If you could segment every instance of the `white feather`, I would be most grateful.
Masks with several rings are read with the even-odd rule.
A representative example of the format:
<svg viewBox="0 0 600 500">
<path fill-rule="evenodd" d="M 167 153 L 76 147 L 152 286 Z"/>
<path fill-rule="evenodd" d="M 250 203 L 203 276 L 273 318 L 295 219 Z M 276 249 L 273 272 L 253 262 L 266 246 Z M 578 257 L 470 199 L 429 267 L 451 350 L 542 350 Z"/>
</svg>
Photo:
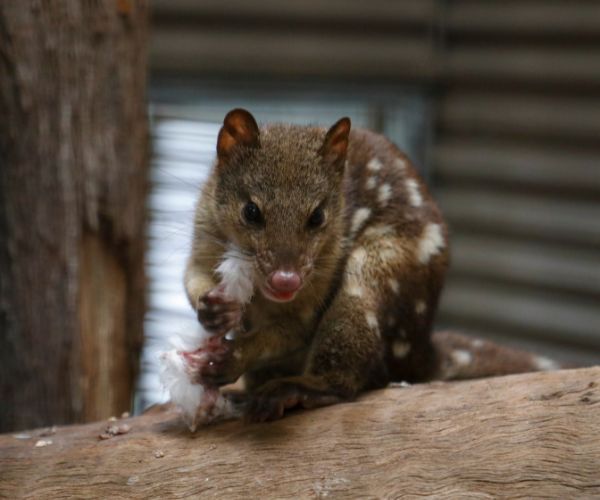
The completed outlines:
<svg viewBox="0 0 600 500">
<path fill-rule="evenodd" d="M 199 325 L 178 334 L 169 340 L 174 349 L 161 354 L 161 382 L 168 391 L 172 402 L 179 407 L 187 424 L 193 433 L 198 424 L 239 416 L 235 407 L 215 388 L 206 388 L 194 380 L 194 368 L 183 353 L 192 353 L 201 348 L 203 344 L 210 335 Z M 224 286 L 224 292 L 227 297 L 242 304 L 249 302 L 253 293 L 253 270 L 252 263 L 238 250 L 232 247 L 225 254 L 216 271 L 221 276 L 221 282 Z M 200 352 L 194 355 L 195 360 L 200 363 L 206 354 Z M 233 338 L 233 332 L 228 332 L 228 338 Z"/>
<path fill-rule="evenodd" d="M 195 416 L 204 394 L 204 386 L 197 384 L 191 382 L 187 368 L 187 364 L 180 351 L 174 349 L 163 353 L 160 357 L 162 363 L 160 376 L 162 384 L 169 392 L 172 402 L 180 408 L 186 422 L 193 432 L 195 429 Z"/>
<path fill-rule="evenodd" d="M 168 342 L 172 348 L 181 351 L 193 351 L 199 348 L 208 336 L 208 334 L 199 323 L 195 322 L 195 324 L 190 325 L 190 327 L 181 330 L 175 335 L 169 337 Z"/>
<path fill-rule="evenodd" d="M 221 276 L 221 282 L 225 287 L 224 291 L 225 295 L 242 304 L 249 302 L 252 296 L 254 286 L 253 281 L 253 269 L 252 262 L 237 249 L 231 246 L 225 253 L 221 262 L 215 271 Z"/>
</svg>

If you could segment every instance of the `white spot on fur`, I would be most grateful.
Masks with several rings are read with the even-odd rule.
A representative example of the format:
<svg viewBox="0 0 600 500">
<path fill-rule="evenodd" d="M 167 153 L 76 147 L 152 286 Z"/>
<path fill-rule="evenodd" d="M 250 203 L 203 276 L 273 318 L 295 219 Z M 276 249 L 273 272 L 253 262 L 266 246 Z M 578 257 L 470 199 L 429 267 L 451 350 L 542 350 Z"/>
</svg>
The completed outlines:
<svg viewBox="0 0 600 500">
<path fill-rule="evenodd" d="M 364 290 L 362 287 L 362 268 L 367 258 L 367 251 L 362 247 L 358 247 L 353 251 L 348 260 L 346 271 L 345 291 L 351 296 L 362 297 L 364 296 Z"/>
<path fill-rule="evenodd" d="M 411 347 L 409 343 L 405 341 L 398 340 L 394 340 L 392 345 L 392 349 L 394 357 L 399 358 L 404 358 L 410 351 Z"/>
<path fill-rule="evenodd" d="M 378 251 L 377 253 L 382 265 L 388 264 L 389 263 L 396 266 L 404 260 L 404 249 L 400 246 L 397 238 L 383 238 L 377 242 Z"/>
<path fill-rule="evenodd" d="M 348 263 L 348 271 L 352 274 L 357 275 L 362 272 L 362 268 L 367 258 L 367 253 L 364 247 L 357 247 L 351 254 Z"/>
<path fill-rule="evenodd" d="M 392 190 L 390 184 L 386 183 L 382 185 L 381 185 L 378 190 L 378 201 L 382 206 L 386 206 L 392 195 Z"/>
<path fill-rule="evenodd" d="M 406 166 L 406 163 L 404 159 L 400 158 L 396 158 L 394 161 L 394 166 L 398 169 L 402 171 L 405 170 Z"/>
<path fill-rule="evenodd" d="M 373 312 L 370 311 L 365 314 L 365 318 L 368 326 L 377 333 L 378 336 L 380 336 L 379 324 L 378 323 L 376 316 Z"/>
<path fill-rule="evenodd" d="M 472 342 L 472 346 L 475 348 L 480 348 L 484 345 L 484 341 L 480 339 L 474 339 Z"/>
<path fill-rule="evenodd" d="M 413 207 L 417 207 L 421 206 L 423 201 L 419 188 L 418 183 L 413 179 L 407 179 L 405 185 L 408 192 L 410 202 Z"/>
<path fill-rule="evenodd" d="M 353 297 L 357 297 L 359 298 L 363 297 L 364 291 L 362 287 L 353 281 L 346 289 L 348 295 Z"/>
<path fill-rule="evenodd" d="M 415 306 L 415 312 L 418 314 L 423 314 L 426 310 L 426 303 L 423 301 L 417 301 L 416 305 Z"/>
<path fill-rule="evenodd" d="M 399 292 L 400 288 L 398 281 L 396 279 L 390 278 L 388 281 L 389 286 L 393 292 L 397 294 Z"/>
<path fill-rule="evenodd" d="M 383 248 L 379 253 L 379 257 L 384 264 L 387 263 L 391 262 L 393 263 L 397 258 L 398 257 L 398 253 L 396 249 L 390 248 Z"/>
<path fill-rule="evenodd" d="M 375 187 L 377 183 L 377 178 L 373 176 L 372 176 L 368 178 L 365 184 L 366 188 L 370 190 L 375 188 Z"/>
<path fill-rule="evenodd" d="M 374 313 L 370 311 L 365 314 L 366 321 L 370 328 L 378 328 L 378 322 L 376 317 Z"/>
<path fill-rule="evenodd" d="M 393 226 L 387 225 L 377 225 L 367 228 L 364 233 L 364 236 L 368 238 L 379 239 L 386 236 L 396 236 L 396 230 Z"/>
<path fill-rule="evenodd" d="M 472 356 L 470 352 L 466 350 L 459 350 L 461 349 L 452 351 L 452 358 L 458 365 L 463 366 L 469 365 L 472 361 Z"/>
<path fill-rule="evenodd" d="M 430 223 L 425 226 L 418 244 L 417 252 L 419 261 L 423 264 L 428 263 L 432 256 L 436 255 L 442 248 L 443 250 L 445 244 L 440 224 Z"/>
<path fill-rule="evenodd" d="M 359 231 L 362 226 L 371 215 L 371 209 L 363 207 L 356 210 L 353 215 L 351 226 L 351 234 L 355 234 Z"/>
<path fill-rule="evenodd" d="M 375 157 L 370 160 L 367 164 L 367 169 L 368 169 L 374 172 L 380 171 L 383 165 L 379 159 Z"/>
<path fill-rule="evenodd" d="M 533 361 L 537 369 L 543 371 L 557 370 L 560 369 L 560 365 L 555 361 L 551 359 L 541 356 L 536 356 Z"/>
</svg>

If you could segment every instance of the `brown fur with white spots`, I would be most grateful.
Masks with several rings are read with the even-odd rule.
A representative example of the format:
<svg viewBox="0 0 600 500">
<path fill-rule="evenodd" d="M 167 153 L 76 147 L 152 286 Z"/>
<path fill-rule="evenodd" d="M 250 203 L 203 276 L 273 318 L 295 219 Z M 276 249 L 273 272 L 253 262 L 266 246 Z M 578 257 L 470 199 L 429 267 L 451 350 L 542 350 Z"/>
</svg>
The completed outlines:
<svg viewBox="0 0 600 500">
<path fill-rule="evenodd" d="M 448 261 L 447 230 L 441 214 L 407 157 L 384 137 L 364 130 L 350 131 L 350 120 L 342 119 L 328 131 L 313 127 L 274 125 L 260 129 L 248 111 L 234 110 L 226 116 L 217 145 L 218 154 L 212 175 L 203 190 L 197 209 L 194 241 L 185 279 L 189 299 L 206 328 L 222 335 L 240 316 L 240 305 L 214 299 L 217 281 L 213 272 L 226 250 L 248 261 L 254 269 L 256 294 L 244 311 L 241 330 L 225 351 L 211 360 L 198 374 L 205 382 L 222 385 L 244 376 L 248 393 L 246 412 L 250 420 L 266 420 L 281 417 L 285 409 L 296 406 L 312 407 L 352 398 L 363 390 L 385 386 L 391 380 L 422 381 L 457 369 L 443 349 L 435 349 L 430 335 Z M 268 294 L 270 277 L 279 270 L 290 272 L 302 281 L 302 287 L 293 293 L 293 300 L 273 301 Z"/>
</svg>

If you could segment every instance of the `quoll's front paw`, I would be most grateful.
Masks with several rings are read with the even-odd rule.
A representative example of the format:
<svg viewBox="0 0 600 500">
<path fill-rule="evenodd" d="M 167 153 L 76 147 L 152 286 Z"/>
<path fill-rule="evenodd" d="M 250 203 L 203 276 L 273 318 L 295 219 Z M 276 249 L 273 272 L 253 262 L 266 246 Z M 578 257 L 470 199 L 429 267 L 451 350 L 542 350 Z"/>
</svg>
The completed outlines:
<svg viewBox="0 0 600 500">
<path fill-rule="evenodd" d="M 224 294 L 221 286 L 213 288 L 198 300 L 197 309 L 198 320 L 206 330 L 216 335 L 222 335 L 230 331 L 239 329 L 242 316 L 242 306 L 237 302 L 229 300 Z"/>
<path fill-rule="evenodd" d="M 234 342 L 228 340 L 223 337 L 219 337 L 215 336 L 210 338 L 202 347 L 196 351 L 189 353 L 185 353 L 192 374 L 192 378 L 197 382 L 209 386 L 222 386 L 236 381 L 242 375 L 240 363 L 235 354 L 233 346 Z"/>
</svg>

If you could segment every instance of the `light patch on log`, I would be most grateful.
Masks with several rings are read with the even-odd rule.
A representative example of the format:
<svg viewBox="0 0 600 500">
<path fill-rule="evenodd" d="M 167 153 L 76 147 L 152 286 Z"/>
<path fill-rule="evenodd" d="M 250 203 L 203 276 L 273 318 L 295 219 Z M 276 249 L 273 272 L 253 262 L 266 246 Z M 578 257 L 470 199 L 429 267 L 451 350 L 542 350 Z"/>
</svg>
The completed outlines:
<svg viewBox="0 0 600 500">
<path fill-rule="evenodd" d="M 81 245 L 80 296 L 80 324 L 79 335 L 81 374 L 79 382 L 82 386 L 83 400 L 78 403 L 82 406 L 85 421 L 104 419 L 115 413 L 119 414 L 130 407 L 129 367 L 125 307 L 127 303 L 126 272 L 117 258 L 116 251 L 108 246 L 98 233 L 84 232 Z"/>
<path fill-rule="evenodd" d="M 398 498 L 409 496 L 424 498 L 530 498 L 533 491 L 538 498 L 600 498 L 598 411 L 600 403 L 600 367 L 525 374 L 474 381 L 422 384 L 381 390 L 362 395 L 355 402 L 297 412 L 277 422 L 249 425 L 239 421 L 205 427 L 194 436 L 188 434 L 176 412 L 159 410 L 130 420 L 135 431 L 99 443 L 97 436 L 107 424 L 103 422 L 59 428 L 50 447 L 36 449 L 29 440 L 17 440 L 10 434 L 0 436 L 1 492 L 8 498 L 46 498 L 52 496 L 91 498 L 122 498 L 127 483 L 127 498 L 170 498 L 174 496 L 229 498 L 305 498 L 327 493 L 330 497 L 375 498 Z M 156 464 L 153 452 L 164 449 L 164 457 Z"/>
</svg>

